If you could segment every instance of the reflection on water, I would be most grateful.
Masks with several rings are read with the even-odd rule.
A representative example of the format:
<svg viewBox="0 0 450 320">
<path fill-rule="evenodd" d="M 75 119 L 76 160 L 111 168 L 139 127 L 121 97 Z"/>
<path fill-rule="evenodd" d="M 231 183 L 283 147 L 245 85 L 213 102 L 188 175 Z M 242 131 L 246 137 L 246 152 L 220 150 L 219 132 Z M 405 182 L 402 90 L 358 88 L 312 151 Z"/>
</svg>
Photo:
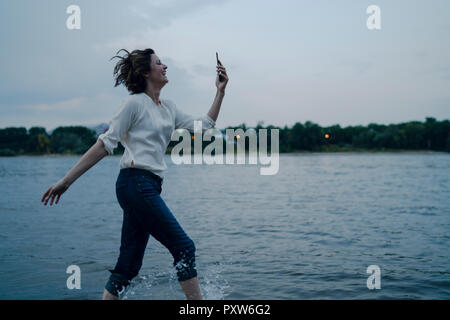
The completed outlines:
<svg viewBox="0 0 450 320">
<path fill-rule="evenodd" d="M 260 176 L 258 165 L 192 165 L 176 166 L 166 157 L 169 166 L 163 186 L 162 197 L 196 245 L 198 274 L 203 296 L 208 299 L 446 299 L 450 297 L 449 238 L 450 210 L 450 155 L 443 153 L 355 153 L 317 154 L 281 154 L 279 173 L 273 176 Z M 16 157 L 0 159 L 0 214 L 0 299 L 98 299 L 119 254 L 122 213 L 116 199 L 114 187 L 118 172 L 119 157 L 107 157 L 86 173 L 64 194 L 57 206 L 42 206 L 40 199 L 47 187 L 58 180 L 78 161 L 80 157 Z M 184 299 L 168 250 L 151 237 L 148 244 L 141 273 L 123 295 L 123 299 Z M 66 286 L 66 267 L 76 263 L 81 269 L 81 290 L 69 290 Z M 366 286 L 366 268 L 373 264 L 381 267 L 381 290 L 368 290 Z"/>
</svg>

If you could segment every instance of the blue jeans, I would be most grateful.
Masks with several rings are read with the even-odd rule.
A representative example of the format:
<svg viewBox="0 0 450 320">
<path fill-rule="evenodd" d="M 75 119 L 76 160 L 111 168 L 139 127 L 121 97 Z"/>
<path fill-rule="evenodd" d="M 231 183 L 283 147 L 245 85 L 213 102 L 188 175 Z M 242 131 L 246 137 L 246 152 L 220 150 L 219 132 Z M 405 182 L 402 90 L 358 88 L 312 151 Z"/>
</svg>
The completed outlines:
<svg viewBox="0 0 450 320">
<path fill-rule="evenodd" d="M 141 267 L 149 235 L 151 235 L 166 247 L 174 258 L 173 264 L 177 271 L 178 281 L 184 281 L 197 276 L 195 265 L 195 244 L 186 234 L 160 196 L 163 179 L 147 170 L 135 168 L 122 168 L 116 182 L 116 193 L 118 201 L 123 211 L 123 221 L 121 239 L 120 254 L 114 270 L 109 270 L 111 274 L 105 288 L 112 294 L 117 296 L 130 282 L 138 274 Z"/>
</svg>

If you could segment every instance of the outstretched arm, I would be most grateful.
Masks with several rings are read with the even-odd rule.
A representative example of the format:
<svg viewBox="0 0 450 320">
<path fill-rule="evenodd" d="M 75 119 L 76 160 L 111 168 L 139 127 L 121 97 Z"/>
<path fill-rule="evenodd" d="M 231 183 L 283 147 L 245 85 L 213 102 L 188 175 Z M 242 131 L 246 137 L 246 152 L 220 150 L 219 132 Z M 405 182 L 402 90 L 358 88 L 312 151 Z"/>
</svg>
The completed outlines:
<svg viewBox="0 0 450 320">
<path fill-rule="evenodd" d="M 71 170 L 67 172 L 67 173 L 63 179 L 69 186 L 83 174 L 92 167 L 98 162 L 105 157 L 108 153 L 106 149 L 102 140 L 98 139 L 96 143 L 86 152 Z"/>
<path fill-rule="evenodd" d="M 102 140 L 98 139 L 97 141 L 82 157 L 70 171 L 68 171 L 66 175 L 56 183 L 49 187 L 42 197 L 41 200 L 45 206 L 50 199 L 50 205 L 52 205 L 56 196 L 56 200 L 55 204 L 57 204 L 61 196 L 70 186 L 70 185 L 84 173 L 102 159 L 108 154 L 107 150 L 106 150 Z"/>
<path fill-rule="evenodd" d="M 51 206 L 56 196 L 56 200 L 55 204 L 57 204 L 61 195 L 65 192 L 74 181 L 108 154 L 112 154 L 122 136 L 128 131 L 133 122 L 138 105 L 133 98 L 129 98 L 118 110 L 110 123 L 108 131 L 100 135 L 99 136 L 96 143 L 88 150 L 71 170 L 61 179 L 56 183 L 47 189 L 41 199 L 45 206 L 50 198 L 51 199 L 50 204 Z"/>
</svg>

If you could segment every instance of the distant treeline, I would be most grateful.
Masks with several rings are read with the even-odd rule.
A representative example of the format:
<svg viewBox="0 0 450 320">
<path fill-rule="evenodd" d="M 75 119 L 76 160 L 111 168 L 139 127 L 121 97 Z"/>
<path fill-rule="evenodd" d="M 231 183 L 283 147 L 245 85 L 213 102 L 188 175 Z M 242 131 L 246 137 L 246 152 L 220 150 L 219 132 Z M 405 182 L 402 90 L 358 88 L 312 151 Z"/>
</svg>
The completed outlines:
<svg viewBox="0 0 450 320">
<path fill-rule="evenodd" d="M 323 127 L 307 120 L 304 124 L 298 122 L 290 128 L 286 126 L 282 128 L 270 125 L 265 127 L 260 123 L 254 128 L 257 133 L 259 129 L 268 129 L 268 146 L 270 151 L 270 129 L 279 129 L 279 144 L 280 152 L 321 151 L 349 151 L 372 150 L 376 151 L 415 150 L 450 151 L 450 120 L 437 121 L 434 117 L 427 117 L 425 122 L 413 121 L 398 124 L 382 125 L 372 123 L 367 126 L 349 126 L 342 128 L 338 125 Z M 23 127 L 10 127 L 0 130 L 0 156 L 60 154 L 83 154 L 96 142 L 98 135 L 94 130 L 81 126 L 70 126 L 66 127 L 58 127 L 49 135 L 43 127 L 33 127 L 28 130 Z M 245 131 L 250 128 L 244 124 L 234 127 L 228 127 L 223 130 L 241 128 Z M 120 143 L 113 153 L 120 154 L 125 150 Z M 169 145 L 168 151 L 179 142 L 173 140 Z M 203 142 L 204 147 L 211 142 Z M 248 140 L 245 147 L 248 151 Z"/>
</svg>

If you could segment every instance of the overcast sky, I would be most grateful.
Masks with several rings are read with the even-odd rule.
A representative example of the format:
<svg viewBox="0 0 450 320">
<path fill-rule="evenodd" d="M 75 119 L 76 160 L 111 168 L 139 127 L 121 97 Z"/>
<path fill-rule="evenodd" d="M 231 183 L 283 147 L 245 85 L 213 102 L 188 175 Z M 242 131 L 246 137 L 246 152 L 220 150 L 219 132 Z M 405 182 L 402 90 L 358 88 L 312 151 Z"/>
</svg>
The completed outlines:
<svg viewBox="0 0 450 320">
<path fill-rule="evenodd" d="M 0 127 L 17 126 L 42 126 L 50 130 L 61 125 L 93 125 L 109 121 L 129 93 L 123 88 L 114 88 L 112 74 L 115 62 L 109 60 L 120 48 L 133 49 L 152 48 L 167 66 L 169 83 L 162 90 L 161 98 L 172 99 L 180 109 L 193 115 L 207 114 L 215 95 L 215 52 L 219 51 L 219 57 L 227 69 L 230 79 L 217 124 L 219 128 L 243 123 L 252 126 L 259 122 L 281 126 L 309 120 L 324 126 L 339 124 L 343 126 L 374 123 L 387 124 L 415 120 L 424 121 L 428 115 L 441 120 L 450 118 L 450 1 L 312 0 L 307 1 L 291 0 L 137 0 L 131 1 L 93 0 L 2 0 L 0 4 L 1 60 L 0 97 Z M 81 9 L 81 30 L 70 30 L 66 27 L 67 7 L 76 3 Z M 381 8 L 381 30 L 368 30 L 366 8 L 373 3 Z"/>
</svg>

